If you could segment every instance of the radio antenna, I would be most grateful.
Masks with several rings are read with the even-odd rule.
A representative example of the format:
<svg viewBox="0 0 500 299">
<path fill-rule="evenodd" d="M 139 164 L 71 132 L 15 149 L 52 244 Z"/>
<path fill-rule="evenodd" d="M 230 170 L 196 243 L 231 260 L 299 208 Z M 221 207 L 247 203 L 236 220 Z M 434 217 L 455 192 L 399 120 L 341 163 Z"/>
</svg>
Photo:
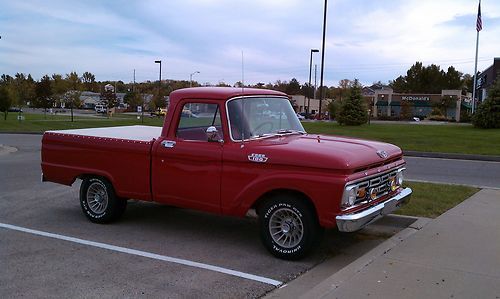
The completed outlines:
<svg viewBox="0 0 500 299">
<path fill-rule="evenodd" d="M 242 91 L 241 106 L 241 115 L 240 119 L 241 127 L 241 139 L 242 143 L 241 146 L 243 149 L 244 145 L 245 134 L 244 125 L 244 114 L 245 116 L 244 109 L 244 54 L 242 49 L 241 53 L 242 57 L 241 55 L 242 62 L 241 60 L 242 72 L 242 76 L 241 87 Z"/>
</svg>

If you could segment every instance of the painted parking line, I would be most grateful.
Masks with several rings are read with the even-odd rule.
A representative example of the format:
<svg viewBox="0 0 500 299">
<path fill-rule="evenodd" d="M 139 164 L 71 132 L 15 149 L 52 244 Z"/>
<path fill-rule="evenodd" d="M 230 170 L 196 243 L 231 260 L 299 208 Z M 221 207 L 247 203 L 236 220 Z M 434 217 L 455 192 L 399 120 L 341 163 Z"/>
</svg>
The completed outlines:
<svg viewBox="0 0 500 299">
<path fill-rule="evenodd" d="M 40 236 L 61 240 L 67 241 L 80 244 L 104 249 L 143 257 L 174 263 L 221 273 L 246 279 L 276 286 L 283 284 L 283 282 L 264 277 L 242 272 L 216 266 L 167 256 L 152 253 L 103 243 L 86 240 L 62 235 L 36 230 L 3 223 L 0 223 L 0 228 L 8 229 Z"/>
</svg>

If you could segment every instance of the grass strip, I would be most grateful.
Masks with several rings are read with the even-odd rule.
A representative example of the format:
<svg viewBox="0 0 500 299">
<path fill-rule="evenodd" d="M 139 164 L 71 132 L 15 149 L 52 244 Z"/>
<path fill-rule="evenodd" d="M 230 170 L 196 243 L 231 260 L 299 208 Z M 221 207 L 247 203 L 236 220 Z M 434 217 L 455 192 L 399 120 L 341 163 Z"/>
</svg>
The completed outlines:
<svg viewBox="0 0 500 299">
<path fill-rule="evenodd" d="M 450 209 L 454 207 L 480 190 L 479 188 L 459 185 L 452 185 L 416 182 L 405 182 L 405 186 L 412 188 L 413 192 L 410 202 L 397 211 L 396 214 L 419 217 L 435 218 Z"/>
<path fill-rule="evenodd" d="M 341 126 L 335 123 L 329 122 L 304 122 L 303 124 L 307 132 L 313 134 L 326 134 L 357 137 L 372 140 L 376 140 L 394 144 L 405 150 L 432 152 L 471 154 L 494 155 L 500 155 L 500 146 L 492 146 L 500 144 L 500 129 L 481 129 L 475 128 L 471 125 L 457 124 L 428 125 L 422 124 L 403 124 L 399 123 L 389 124 L 376 124 L 357 126 Z"/>
</svg>

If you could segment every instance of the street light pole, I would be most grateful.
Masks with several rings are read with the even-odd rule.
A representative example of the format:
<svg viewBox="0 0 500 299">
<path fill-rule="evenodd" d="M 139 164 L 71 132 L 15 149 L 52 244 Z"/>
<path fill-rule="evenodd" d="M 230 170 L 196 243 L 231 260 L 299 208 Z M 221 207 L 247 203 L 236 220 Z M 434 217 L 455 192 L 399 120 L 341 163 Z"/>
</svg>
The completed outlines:
<svg viewBox="0 0 500 299">
<path fill-rule="evenodd" d="M 157 60 L 154 62 L 159 64 L 159 77 L 158 92 L 158 97 L 160 97 L 161 83 L 161 74 L 162 62 L 161 60 Z"/>
<path fill-rule="evenodd" d="M 312 63 L 312 59 L 313 53 L 316 53 L 320 51 L 317 49 L 311 49 L 310 51 L 310 55 L 309 78 L 308 88 L 311 88 Z M 310 117 L 309 116 L 310 106 L 310 96 L 308 92 L 308 103 L 306 113 L 306 118 Z"/>
<path fill-rule="evenodd" d="M 319 114 L 321 120 L 322 101 L 324 94 L 323 82 L 324 74 L 324 66 L 325 46 L 326 27 L 327 15 L 327 0 L 325 0 L 324 7 L 324 11 L 323 30 L 322 51 L 321 69 L 320 82 L 320 89 L 319 110 Z"/>
<path fill-rule="evenodd" d="M 192 79 L 193 75 L 201 73 L 198 71 L 196 71 L 190 74 L 190 89 L 192 86 Z"/>
</svg>

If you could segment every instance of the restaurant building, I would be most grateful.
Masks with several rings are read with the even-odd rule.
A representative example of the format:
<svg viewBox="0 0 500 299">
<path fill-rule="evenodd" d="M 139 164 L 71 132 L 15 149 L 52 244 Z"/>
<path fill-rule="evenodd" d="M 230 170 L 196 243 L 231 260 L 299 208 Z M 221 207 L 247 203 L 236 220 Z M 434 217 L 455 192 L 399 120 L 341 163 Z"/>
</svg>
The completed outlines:
<svg viewBox="0 0 500 299">
<path fill-rule="evenodd" d="M 461 109 L 467 109 L 470 105 L 470 97 L 463 96 L 461 90 L 444 90 L 439 94 L 400 93 L 395 93 L 392 88 L 379 84 L 363 88 L 363 96 L 368 105 L 372 117 L 399 117 L 401 113 L 401 104 L 406 100 L 410 105 L 413 117 L 425 118 L 429 116 L 435 106 L 442 105 L 443 102 L 447 102 L 446 113 L 446 117 L 451 120 L 460 121 L 460 115 Z"/>
<path fill-rule="evenodd" d="M 488 90 L 493 84 L 498 77 L 500 70 L 500 57 L 496 57 L 498 58 L 494 58 L 493 64 L 477 76 L 476 89 L 476 97 L 480 103 L 486 99 L 488 94 Z"/>
</svg>

